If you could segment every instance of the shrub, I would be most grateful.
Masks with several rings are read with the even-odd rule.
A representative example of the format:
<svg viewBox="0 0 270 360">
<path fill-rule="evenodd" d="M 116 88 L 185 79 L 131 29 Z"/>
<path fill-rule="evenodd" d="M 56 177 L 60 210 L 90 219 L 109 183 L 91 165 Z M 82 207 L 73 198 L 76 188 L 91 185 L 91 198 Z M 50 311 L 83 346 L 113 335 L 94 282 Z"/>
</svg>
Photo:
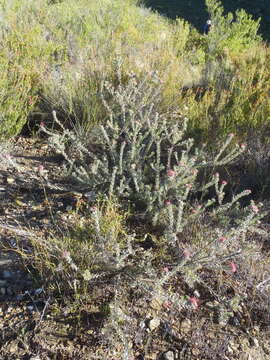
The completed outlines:
<svg viewBox="0 0 270 360">
<path fill-rule="evenodd" d="M 226 47 L 233 54 L 238 54 L 258 43 L 261 39 L 257 33 L 259 28 L 260 20 L 261 19 L 255 20 L 243 10 L 236 11 L 234 20 L 234 14 L 230 13 L 226 15 L 223 14 L 224 10 L 220 1 L 216 0 L 206 0 L 207 8 L 211 19 L 213 23 L 213 28 L 210 32 L 208 37 L 208 53 L 209 59 L 221 54 Z"/>
<path fill-rule="evenodd" d="M 59 294 L 62 297 L 67 296 L 67 302 L 71 299 L 81 301 L 87 302 L 91 296 L 89 289 L 90 284 L 94 283 L 109 276 L 115 276 L 123 271 L 128 262 L 127 259 L 133 252 L 131 245 L 132 236 L 128 235 L 125 228 L 125 220 L 127 215 L 119 207 L 116 201 L 109 200 L 102 200 L 95 206 L 91 207 L 91 216 L 75 225 L 73 229 L 61 239 L 56 237 L 48 240 L 42 238 L 38 239 L 33 238 L 31 241 L 33 251 L 30 257 L 26 254 L 25 260 L 37 269 L 39 277 L 43 281 L 47 279 L 44 285 L 48 291 L 58 298 Z"/>
<path fill-rule="evenodd" d="M 78 226 L 71 225 L 72 230 L 64 238 L 32 239 L 32 254 L 23 254 L 37 271 L 43 281 L 46 293 L 69 305 L 68 312 L 77 311 L 96 303 L 103 316 L 102 341 L 108 345 L 107 355 L 125 358 L 134 354 L 130 342 L 152 318 L 157 319 L 158 328 L 166 325 L 165 316 L 170 310 L 174 319 L 180 320 L 186 313 L 203 310 L 212 313 L 203 303 L 214 299 L 219 312 L 219 322 L 226 325 L 240 309 L 240 304 L 250 299 L 234 280 L 249 261 L 254 261 L 260 247 L 251 239 L 251 235 L 264 232 L 258 229 L 260 219 L 265 215 L 260 206 L 251 201 L 249 206 L 241 207 L 239 201 L 251 192 L 247 190 L 225 199 L 226 181 L 221 179 L 215 169 L 232 161 L 244 150 L 245 146 L 231 146 L 233 135 L 229 136 L 216 155 L 211 156 L 203 149 L 194 149 L 192 140 L 185 137 L 187 119 L 171 114 L 159 114 L 155 111 L 162 85 L 157 76 L 151 74 L 141 81 L 134 76 L 121 82 L 121 70 L 118 75 L 118 84 L 103 83 L 101 96 L 108 113 L 106 124 L 96 126 L 86 139 L 83 133 L 66 128 L 59 122 L 55 112 L 54 117 L 62 131 L 56 132 L 42 125 L 42 130 L 49 135 L 51 146 L 65 157 L 68 172 L 81 186 L 90 188 L 95 198 L 102 194 L 101 200 L 86 206 L 83 222 Z M 138 299 L 143 306 L 135 309 L 131 305 Z M 148 332 L 143 330 L 141 343 L 146 340 Z M 132 231 L 127 225 L 132 223 Z M 128 207 L 130 214 L 124 212 Z"/>
<path fill-rule="evenodd" d="M 1 25 L 1 38 L 0 59 L 1 77 L 0 81 L 1 89 L 0 95 L 1 111 L 1 120 L 0 138 L 6 138 L 18 134 L 27 121 L 27 117 L 29 113 L 34 107 L 37 101 L 38 93 L 42 87 L 41 78 L 45 71 L 46 65 L 55 49 L 53 42 L 47 41 L 43 35 L 43 27 L 39 22 L 40 18 L 36 18 L 36 14 L 38 7 L 31 2 L 15 2 L 10 5 L 5 7 L 2 3 L 2 15 L 3 21 Z"/>
<path fill-rule="evenodd" d="M 156 76 L 148 77 L 139 82 L 134 75 L 125 86 L 121 81 L 121 74 L 119 74 L 119 84 L 115 87 L 106 81 L 102 87 L 102 99 L 109 116 L 106 124 L 97 126 L 90 134 L 90 139 L 83 139 L 83 135 L 63 127 L 60 133 L 53 133 L 44 126 L 43 130 L 51 136 L 50 141 L 54 149 L 62 154 L 66 159 L 68 173 L 82 184 L 89 186 L 96 192 L 103 191 L 109 195 L 113 194 L 130 201 L 144 212 L 157 224 L 166 202 L 171 202 L 180 209 L 191 193 L 201 192 L 215 184 L 212 180 L 201 188 L 196 182 L 199 168 L 214 168 L 233 160 L 243 148 L 235 148 L 225 154 L 232 139 L 231 135 L 222 148 L 221 152 L 211 161 L 206 161 L 206 154 L 202 151 L 193 149 L 193 140 L 184 137 L 188 119 L 168 119 L 163 115 L 158 114 L 154 109 L 160 100 L 161 83 Z M 54 113 L 56 123 L 60 125 Z M 73 157 L 71 148 L 75 150 Z"/>
</svg>

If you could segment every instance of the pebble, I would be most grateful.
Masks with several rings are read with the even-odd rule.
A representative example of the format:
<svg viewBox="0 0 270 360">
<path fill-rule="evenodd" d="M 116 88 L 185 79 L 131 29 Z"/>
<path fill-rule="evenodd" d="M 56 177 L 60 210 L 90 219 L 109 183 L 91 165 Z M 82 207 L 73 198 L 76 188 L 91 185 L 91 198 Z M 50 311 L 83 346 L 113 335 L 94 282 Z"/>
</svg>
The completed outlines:
<svg viewBox="0 0 270 360">
<path fill-rule="evenodd" d="M 149 326 L 150 330 L 152 331 L 159 327 L 160 325 L 160 319 L 156 318 L 155 318 L 151 320 L 150 319 Z"/>
<path fill-rule="evenodd" d="M 13 184 L 15 181 L 15 179 L 10 177 L 9 178 L 8 176 L 6 180 L 8 184 Z"/>
<path fill-rule="evenodd" d="M 167 352 L 163 354 L 163 359 L 166 360 L 173 360 L 175 359 L 174 354 L 174 352 L 172 351 L 167 351 Z"/>
<path fill-rule="evenodd" d="M 181 331 L 185 334 L 189 332 L 191 330 L 192 324 L 191 320 L 187 319 L 186 319 L 182 321 L 181 324 Z"/>
</svg>

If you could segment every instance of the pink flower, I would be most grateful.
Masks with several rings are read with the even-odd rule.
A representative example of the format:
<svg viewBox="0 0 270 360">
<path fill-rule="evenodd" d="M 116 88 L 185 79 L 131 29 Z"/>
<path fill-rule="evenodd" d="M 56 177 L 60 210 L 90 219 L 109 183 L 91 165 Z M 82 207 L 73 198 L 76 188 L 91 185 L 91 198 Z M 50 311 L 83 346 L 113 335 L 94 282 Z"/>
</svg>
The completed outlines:
<svg viewBox="0 0 270 360">
<path fill-rule="evenodd" d="M 170 177 L 175 177 L 176 176 L 176 172 L 174 170 L 170 169 L 167 171 L 167 176 Z"/>
<path fill-rule="evenodd" d="M 2 157 L 8 160 L 9 160 L 13 157 L 9 154 L 7 153 L 5 153 L 1 156 L 4 156 Z"/>
<path fill-rule="evenodd" d="M 40 123 L 40 127 L 45 127 L 45 123 L 43 121 Z"/>
<path fill-rule="evenodd" d="M 162 272 L 168 273 L 169 272 L 169 268 L 168 267 L 164 267 L 162 270 L 164 271 Z"/>
<path fill-rule="evenodd" d="M 234 262 L 230 262 L 230 265 L 229 263 L 232 272 L 235 273 L 237 270 L 237 266 Z"/>
<path fill-rule="evenodd" d="M 165 309 L 170 309 L 172 305 L 172 303 L 171 302 L 167 300 L 168 301 L 164 301 L 162 305 Z"/>
<path fill-rule="evenodd" d="M 234 137 L 234 133 L 230 133 L 229 136 L 230 138 Z"/>
<path fill-rule="evenodd" d="M 192 184 L 186 184 L 186 188 L 191 189 L 192 188 Z"/>
<path fill-rule="evenodd" d="M 258 213 L 259 212 L 259 208 L 255 205 L 253 204 L 252 203 L 251 208 L 254 213 Z"/>
<path fill-rule="evenodd" d="M 43 165 L 39 165 L 38 168 L 38 172 L 43 172 L 44 170 L 44 166 Z"/>
<path fill-rule="evenodd" d="M 42 176 L 46 174 L 47 172 L 47 170 L 45 170 L 43 165 L 40 164 L 37 169 L 37 170 L 40 176 L 41 175 Z"/>
<path fill-rule="evenodd" d="M 198 309 L 200 304 L 200 300 L 196 297 L 191 297 L 190 296 L 189 301 L 192 305 L 194 309 Z"/>
<path fill-rule="evenodd" d="M 219 178 L 219 173 L 217 171 L 214 176 L 218 178 Z"/>
<path fill-rule="evenodd" d="M 220 237 L 219 240 L 219 242 L 223 243 L 224 242 L 227 240 L 226 237 Z"/>
<path fill-rule="evenodd" d="M 241 144 L 240 147 L 243 151 L 244 150 L 246 149 L 246 144 Z"/>
<path fill-rule="evenodd" d="M 165 202 L 164 202 L 166 206 L 168 206 L 172 204 L 173 203 L 169 200 L 165 200 Z"/>
<path fill-rule="evenodd" d="M 196 214 L 197 213 L 201 210 L 202 206 L 200 205 L 197 206 L 197 207 L 192 210 L 192 213 Z"/>
<path fill-rule="evenodd" d="M 225 185 L 223 186 L 227 185 L 227 181 L 223 180 L 222 183 L 222 185 Z"/>
<path fill-rule="evenodd" d="M 93 212 L 96 212 L 97 211 L 97 207 L 93 206 L 89 209 Z"/>
</svg>

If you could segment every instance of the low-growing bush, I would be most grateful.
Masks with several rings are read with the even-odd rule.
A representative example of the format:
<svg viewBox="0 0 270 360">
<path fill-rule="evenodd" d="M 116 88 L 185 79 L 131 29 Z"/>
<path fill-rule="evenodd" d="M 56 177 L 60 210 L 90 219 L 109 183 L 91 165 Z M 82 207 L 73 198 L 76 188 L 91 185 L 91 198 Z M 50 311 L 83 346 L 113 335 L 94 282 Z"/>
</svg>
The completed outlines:
<svg viewBox="0 0 270 360">
<path fill-rule="evenodd" d="M 190 245 L 199 246 L 201 259 L 207 259 L 214 252 L 217 261 L 221 261 L 217 251 L 225 251 L 224 245 L 219 249 L 218 243 L 220 238 L 231 239 L 227 250 L 236 254 L 241 236 L 245 242 L 246 234 L 256 223 L 258 207 L 252 203 L 251 211 L 238 209 L 238 203 L 241 198 L 251 193 L 248 189 L 226 201 L 224 188 L 227 184 L 226 180 L 221 181 L 216 169 L 222 165 L 232 162 L 245 149 L 245 145 L 228 148 L 234 135 L 230 135 L 217 154 L 209 158 L 204 150 L 193 149 L 193 141 L 185 136 L 187 119 L 181 118 L 168 121 L 166 116 L 155 113 L 155 103 L 159 101 L 160 84 L 156 75 L 139 82 L 133 76 L 125 86 L 119 77 L 119 85 L 115 87 L 111 84 L 103 83 L 102 98 L 108 113 L 108 121 L 103 125 L 98 125 L 90 134 L 89 138 L 85 139 L 82 134 L 62 127 L 62 132 L 53 132 L 42 125 L 42 130 L 50 136 L 50 143 L 54 150 L 62 154 L 66 161 L 67 176 L 71 176 L 84 187 L 89 187 L 96 196 L 100 193 L 115 196 L 136 215 L 140 214 L 141 221 L 149 221 L 154 227 L 158 225 L 162 236 L 173 255 L 180 259 L 186 250 L 182 242 L 184 234 L 188 233 Z M 199 234 L 207 232 L 207 242 L 195 234 L 196 230 L 190 233 L 190 229 L 196 229 L 197 219 L 205 219 L 207 213 L 209 229 L 200 230 Z M 113 98 L 113 107 L 109 106 L 107 100 Z M 237 222 L 234 218 L 234 212 L 238 212 Z M 215 264 L 213 257 L 210 263 Z M 202 227 L 204 221 L 199 221 Z M 181 261 L 179 267 L 184 266 Z M 58 122 L 56 115 L 54 120 Z M 232 245 L 236 241 L 237 246 Z"/>
<path fill-rule="evenodd" d="M 226 327 L 236 316 L 240 317 L 242 306 L 247 306 L 251 298 L 246 289 L 249 280 L 245 275 L 243 287 L 239 287 L 236 277 L 244 275 L 248 263 L 254 263 L 262 246 L 251 237 L 265 235 L 259 227 L 264 211 L 252 201 L 248 206 L 242 207 L 239 201 L 250 193 L 249 189 L 228 198 L 225 192 L 227 184 L 215 170 L 232 161 L 245 150 L 245 146 L 232 146 L 232 133 L 214 155 L 207 154 L 206 149 L 195 149 L 192 140 L 186 137 L 186 119 L 178 114 L 160 114 L 155 111 L 162 85 L 156 75 L 151 74 L 141 81 L 132 76 L 123 83 L 119 72 L 118 84 L 103 83 L 100 95 L 107 113 L 107 121 L 92 129 L 87 138 L 80 131 L 66 128 L 57 120 L 57 113 L 52 114 L 60 130 L 53 131 L 42 124 L 41 129 L 49 136 L 49 142 L 54 150 L 61 153 L 65 157 L 66 175 L 91 192 L 91 196 L 85 199 L 85 207 L 81 222 L 70 223 L 69 232 L 62 237 L 32 238 L 30 251 L 21 253 L 27 266 L 37 274 L 46 294 L 58 307 L 64 304 L 65 312 L 79 317 L 83 309 L 95 306 L 102 319 L 100 334 L 103 344 L 107 345 L 106 355 L 126 359 L 135 353 L 130 343 L 140 334 L 141 344 L 145 342 L 149 331 L 170 329 L 165 320 L 168 314 L 180 322 L 186 314 L 199 313 L 200 309 L 210 318 L 216 316 L 219 324 Z M 262 295 L 258 287 L 251 296 L 258 302 Z M 259 308 L 266 308 L 267 303 L 264 299 Z M 259 276 L 260 286 L 265 285 Z M 138 307 L 132 306 L 138 302 Z"/>
<path fill-rule="evenodd" d="M 202 193 L 218 182 L 218 178 L 202 185 L 196 182 L 199 170 L 212 168 L 212 172 L 220 166 L 230 162 L 244 150 L 244 146 L 237 146 L 228 151 L 233 136 L 230 135 L 218 154 L 212 160 L 207 159 L 205 151 L 193 148 L 193 140 L 185 136 L 187 124 L 187 119 L 183 117 L 173 119 L 174 113 L 168 119 L 166 115 L 161 115 L 154 110 L 160 101 L 161 84 L 157 76 L 146 76 L 144 80 L 140 81 L 133 75 L 125 85 L 121 80 L 121 74 L 119 74 L 119 84 L 115 86 L 107 82 L 102 85 L 101 96 L 109 117 L 106 123 L 96 126 L 85 140 L 84 134 L 63 127 L 54 113 L 55 121 L 63 130 L 59 132 L 52 132 L 42 125 L 42 129 L 50 136 L 50 141 L 53 148 L 64 156 L 67 163 L 67 173 L 82 184 L 88 186 L 95 192 L 103 191 L 109 195 L 114 195 L 131 202 L 136 209 L 144 212 L 155 225 L 164 217 L 164 204 L 171 204 L 177 208 L 181 218 L 183 204 L 191 194 Z M 215 185 L 217 192 L 224 190 Z M 209 204 L 215 202 L 209 200 Z"/>
</svg>

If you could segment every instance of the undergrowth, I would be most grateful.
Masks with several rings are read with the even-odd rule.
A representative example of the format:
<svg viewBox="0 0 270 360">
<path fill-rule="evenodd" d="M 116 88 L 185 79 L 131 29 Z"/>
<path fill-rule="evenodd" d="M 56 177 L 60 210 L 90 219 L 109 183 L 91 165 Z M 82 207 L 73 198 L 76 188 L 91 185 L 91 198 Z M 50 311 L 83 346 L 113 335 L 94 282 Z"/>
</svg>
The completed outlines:
<svg viewBox="0 0 270 360">
<path fill-rule="evenodd" d="M 252 314 L 260 306 L 267 307 L 267 299 L 262 300 L 263 280 L 258 285 L 255 274 L 245 274 L 246 268 L 260 257 L 261 243 L 251 238 L 261 239 L 265 234 L 260 227 L 260 221 L 265 215 L 261 205 L 253 202 L 246 206 L 241 206 L 240 200 L 251 193 L 248 189 L 230 198 L 225 198 L 226 181 L 221 179 L 215 168 L 231 162 L 245 150 L 245 146 L 232 145 L 233 134 L 229 136 L 217 154 L 210 156 L 205 150 L 195 149 L 192 140 L 185 137 L 187 119 L 168 119 L 155 111 L 155 102 L 159 102 L 160 84 L 156 76 L 139 81 L 133 76 L 123 85 L 120 71 L 118 86 L 107 83 L 103 84 L 101 94 L 107 113 L 107 123 L 94 127 L 87 140 L 78 136 L 78 132 L 63 128 L 54 112 L 55 120 L 61 130 L 53 132 L 42 125 L 42 129 L 49 137 L 51 146 L 65 157 L 67 176 L 72 176 L 83 186 L 89 186 L 95 196 L 85 208 L 81 223 L 72 225 L 69 232 L 61 238 L 32 239 L 32 254 L 22 254 L 40 276 L 45 292 L 69 312 L 76 312 L 90 304 L 98 302 L 98 288 L 109 294 L 99 307 L 104 319 L 102 330 L 104 344 L 109 344 L 107 355 L 128 359 L 135 354 L 131 344 L 141 325 L 142 339 L 147 335 L 147 327 L 164 329 L 166 313 L 173 312 L 175 318 L 181 319 L 188 313 L 207 311 L 209 317 L 213 316 L 210 304 L 218 312 L 219 324 L 226 326 L 234 319 L 236 313 L 240 317 L 242 306 L 248 307 L 251 297 L 246 288 L 252 276 L 257 287 L 252 294 L 256 307 L 248 310 Z M 140 314 L 138 322 L 130 307 L 131 302 Z M 237 276 L 241 277 L 242 287 L 236 285 Z M 113 108 L 106 101 L 112 98 Z M 142 301 L 145 306 L 137 307 Z"/>
</svg>

